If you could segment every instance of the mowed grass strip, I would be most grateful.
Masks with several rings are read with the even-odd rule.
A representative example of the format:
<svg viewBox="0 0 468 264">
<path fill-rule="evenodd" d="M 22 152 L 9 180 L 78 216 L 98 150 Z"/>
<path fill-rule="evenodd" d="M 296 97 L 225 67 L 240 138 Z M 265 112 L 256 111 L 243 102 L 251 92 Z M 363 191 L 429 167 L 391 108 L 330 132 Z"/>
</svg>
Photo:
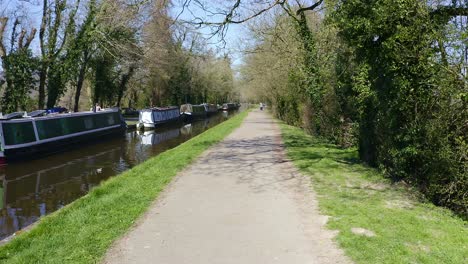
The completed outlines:
<svg viewBox="0 0 468 264">
<path fill-rule="evenodd" d="M 248 113 L 245 111 L 172 149 L 158 155 L 116 177 L 110 179 L 92 190 L 86 195 L 56 212 L 42 218 L 38 224 L 29 231 L 21 234 L 13 240 L 0 248 L 0 263 L 95 263 L 99 262 L 113 241 L 121 237 L 146 210 L 158 195 L 177 173 L 189 164 L 207 148 L 220 141 L 240 125 Z"/>
<path fill-rule="evenodd" d="M 289 157 L 304 174 L 311 177 L 314 189 L 317 194 L 321 213 L 330 216 L 328 228 L 340 231 L 337 237 L 338 243 L 353 260 L 360 263 L 468 263 L 468 241 L 467 222 L 455 216 L 448 210 L 423 202 L 415 196 L 417 192 L 399 184 L 393 184 L 387 180 L 376 170 L 365 166 L 359 163 L 356 149 L 340 149 L 333 145 L 325 143 L 304 133 L 301 129 L 281 124 L 282 133 Z"/>
</svg>

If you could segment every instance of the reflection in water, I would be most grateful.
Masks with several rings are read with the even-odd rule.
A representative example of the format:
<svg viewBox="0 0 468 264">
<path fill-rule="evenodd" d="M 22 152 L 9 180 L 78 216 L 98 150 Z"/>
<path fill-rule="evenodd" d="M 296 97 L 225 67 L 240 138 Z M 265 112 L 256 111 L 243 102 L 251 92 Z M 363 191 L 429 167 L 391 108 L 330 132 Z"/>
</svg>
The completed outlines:
<svg viewBox="0 0 468 264">
<path fill-rule="evenodd" d="M 192 124 L 187 124 L 180 129 L 181 134 L 186 135 L 190 135 L 192 132 Z"/>
<path fill-rule="evenodd" d="M 174 147 L 209 128 L 223 121 L 227 118 L 223 113 L 195 123 L 162 128 L 152 131 L 143 132 L 132 130 L 127 131 L 125 137 L 112 139 L 104 142 L 84 146 L 78 149 L 60 153 L 40 159 L 10 164 L 0 168 L 0 179 L 3 183 L 0 187 L 0 239 L 4 238 L 21 229 L 37 221 L 40 217 L 53 212 L 76 199 L 84 195 L 92 188 L 100 184 L 100 182 L 124 171 L 144 161 L 150 157 Z"/>
<path fill-rule="evenodd" d="M 159 133 L 155 131 L 137 131 L 137 134 L 140 136 L 142 145 L 154 145 L 159 144 L 164 141 L 166 141 L 170 139 L 178 137 L 180 134 L 180 128 L 175 128 L 177 129 L 173 129 Z"/>
</svg>

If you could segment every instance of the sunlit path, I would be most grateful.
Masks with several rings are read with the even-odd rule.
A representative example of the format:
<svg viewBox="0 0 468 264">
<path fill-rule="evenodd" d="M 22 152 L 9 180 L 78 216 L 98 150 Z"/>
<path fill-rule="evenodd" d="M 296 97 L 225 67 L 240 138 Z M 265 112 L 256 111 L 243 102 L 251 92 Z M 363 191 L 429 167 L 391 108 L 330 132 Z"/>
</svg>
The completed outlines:
<svg viewBox="0 0 468 264">
<path fill-rule="evenodd" d="M 258 110 L 250 113 L 241 127 L 219 144 L 212 148 L 178 177 L 130 233 L 114 245 L 107 255 L 104 263 L 289 263 L 347 263 L 346 259 L 341 252 L 332 241 L 333 234 L 323 228 L 326 218 L 318 214 L 317 207 L 308 179 L 298 174 L 285 157 L 278 127 L 269 115 Z"/>
</svg>

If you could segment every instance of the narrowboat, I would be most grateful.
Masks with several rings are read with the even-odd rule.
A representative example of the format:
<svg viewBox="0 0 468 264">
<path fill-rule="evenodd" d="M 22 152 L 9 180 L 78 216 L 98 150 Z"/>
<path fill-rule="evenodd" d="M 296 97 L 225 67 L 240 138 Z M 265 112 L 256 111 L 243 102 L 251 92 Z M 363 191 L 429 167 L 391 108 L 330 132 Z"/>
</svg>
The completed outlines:
<svg viewBox="0 0 468 264">
<path fill-rule="evenodd" d="M 227 103 L 223 104 L 223 108 L 222 106 L 223 111 L 229 111 L 238 109 L 240 107 L 235 103 Z"/>
<path fill-rule="evenodd" d="M 180 114 L 184 120 L 185 121 L 189 121 L 200 118 L 205 118 L 207 115 L 207 113 L 204 105 L 203 105 L 202 105 L 183 104 L 180 108 Z"/>
<path fill-rule="evenodd" d="M 0 120 L 0 163 L 4 163 L 8 161 L 32 157 L 40 153 L 49 153 L 58 151 L 68 146 L 111 135 L 123 134 L 126 128 L 126 125 L 119 110 L 117 109 L 110 109 L 97 112 L 80 112 L 72 113 L 43 115 L 40 111 L 31 112 L 31 117 L 26 112 L 22 115 L 15 113 L 3 116 Z"/>
<path fill-rule="evenodd" d="M 136 128 L 145 129 L 150 129 L 162 124 L 167 123 L 178 121 L 180 120 L 180 115 L 179 108 L 174 106 L 168 107 L 157 107 L 145 109 L 140 110 L 139 115 L 139 121 Z"/>
<path fill-rule="evenodd" d="M 213 104 L 210 104 L 206 103 L 202 105 L 205 107 L 205 112 L 206 110 L 207 115 L 211 115 L 216 113 L 218 112 L 218 108 L 217 105 Z"/>
</svg>

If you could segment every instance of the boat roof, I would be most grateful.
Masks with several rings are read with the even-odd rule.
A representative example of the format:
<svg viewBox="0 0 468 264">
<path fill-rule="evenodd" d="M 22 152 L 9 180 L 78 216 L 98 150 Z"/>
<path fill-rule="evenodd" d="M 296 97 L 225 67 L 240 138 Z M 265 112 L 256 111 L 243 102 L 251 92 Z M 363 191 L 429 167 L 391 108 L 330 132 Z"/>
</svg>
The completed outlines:
<svg viewBox="0 0 468 264">
<path fill-rule="evenodd" d="M 36 117 L 44 115 L 46 112 L 47 114 L 47 110 L 38 110 L 34 111 L 27 113 L 27 116 L 30 117 Z"/>
<path fill-rule="evenodd" d="M 173 110 L 175 109 L 179 110 L 179 107 L 175 106 L 169 106 L 165 107 L 155 107 L 143 109 L 140 111 L 160 111 Z"/>
<path fill-rule="evenodd" d="M 4 115 L 0 119 L 8 120 L 17 118 L 21 118 L 23 117 L 25 112 L 14 112 L 12 113 L 11 113 Z"/>
<path fill-rule="evenodd" d="M 1 118 L 0 117 L 0 121 L 25 121 L 33 119 L 37 120 L 48 119 L 52 119 L 65 117 L 90 115 L 101 114 L 112 112 L 117 112 L 120 110 L 117 108 L 110 108 L 106 109 L 102 109 L 101 111 L 92 112 L 94 111 L 87 111 L 68 113 L 50 113 L 46 115 L 42 115 L 41 116 L 41 111 L 46 111 L 44 110 L 38 110 L 31 112 L 26 116 L 25 117 L 24 112 L 17 112 L 5 115 Z M 42 114 L 44 114 L 44 112 L 42 112 Z"/>
</svg>

